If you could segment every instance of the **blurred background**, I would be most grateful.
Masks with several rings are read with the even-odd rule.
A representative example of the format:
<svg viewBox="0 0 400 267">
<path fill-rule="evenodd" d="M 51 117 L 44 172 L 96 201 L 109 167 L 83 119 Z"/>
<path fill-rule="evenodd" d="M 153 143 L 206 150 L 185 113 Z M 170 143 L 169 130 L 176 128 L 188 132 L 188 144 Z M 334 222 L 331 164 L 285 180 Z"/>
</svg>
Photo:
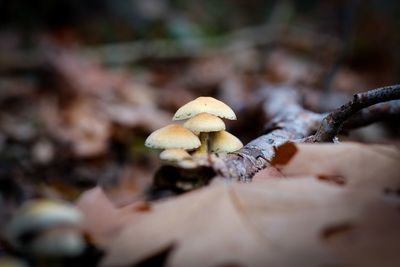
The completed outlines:
<svg viewBox="0 0 400 267">
<path fill-rule="evenodd" d="M 319 112 L 327 112 L 346 102 L 353 93 L 400 82 L 400 3 L 394 0 L 328 0 L 324 1 L 304 0 L 263 1 L 255 0 L 199 0 L 35 0 L 0 1 L 0 189 L 6 209 L 2 209 L 4 221 L 11 209 L 29 197 L 42 194 L 59 196 L 72 201 L 84 190 L 100 184 L 115 202 L 122 205 L 131 201 L 148 186 L 155 171 L 159 165 L 158 152 L 146 149 L 143 144 L 146 137 L 153 131 L 170 123 L 173 113 L 182 105 L 198 96 L 204 95 L 213 96 L 229 104 L 237 112 L 238 122 L 227 122 L 227 128 L 245 143 L 260 135 L 269 119 L 262 111 L 262 100 L 258 93 L 267 86 L 288 86 L 302 93 L 306 108 Z M 396 117 L 343 138 L 357 141 L 398 144 L 400 118 Z"/>
</svg>

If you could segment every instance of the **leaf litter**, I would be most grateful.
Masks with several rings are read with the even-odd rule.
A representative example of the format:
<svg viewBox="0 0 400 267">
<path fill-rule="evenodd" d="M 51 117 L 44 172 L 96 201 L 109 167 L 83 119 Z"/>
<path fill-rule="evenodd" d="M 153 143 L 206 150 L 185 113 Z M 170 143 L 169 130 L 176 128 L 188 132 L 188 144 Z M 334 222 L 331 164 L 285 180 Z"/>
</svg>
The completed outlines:
<svg viewBox="0 0 400 267">
<path fill-rule="evenodd" d="M 154 202 L 148 212 L 134 215 L 111 243 L 101 266 L 129 266 L 143 261 L 172 246 L 166 259 L 166 266 L 221 266 L 232 263 L 239 266 L 374 266 L 378 263 L 386 263 L 386 266 L 398 266 L 400 259 L 398 255 L 400 231 L 397 226 L 400 221 L 400 199 L 397 195 L 385 194 L 385 188 L 398 188 L 400 184 L 399 151 L 390 147 L 361 145 L 353 143 L 343 143 L 338 145 L 328 144 L 319 145 L 296 144 L 297 153 L 286 164 L 279 167 L 281 173 L 285 175 L 286 179 L 259 179 L 248 185 L 224 180 L 217 178 L 207 187 L 170 199 Z M 317 178 L 321 175 L 340 175 L 346 178 L 347 183 L 342 187 Z"/>
</svg>

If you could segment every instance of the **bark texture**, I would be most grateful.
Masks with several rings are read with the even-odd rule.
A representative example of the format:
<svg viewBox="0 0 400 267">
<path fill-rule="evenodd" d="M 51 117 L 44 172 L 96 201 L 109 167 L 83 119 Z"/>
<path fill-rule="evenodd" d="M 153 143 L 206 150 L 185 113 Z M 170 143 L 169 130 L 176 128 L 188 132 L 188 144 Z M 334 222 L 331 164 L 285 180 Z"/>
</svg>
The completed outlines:
<svg viewBox="0 0 400 267">
<path fill-rule="evenodd" d="M 301 98 L 298 92 L 288 87 L 270 87 L 261 89 L 258 97 L 264 100 L 263 110 L 269 117 L 273 118 L 267 126 L 268 132 L 250 142 L 240 150 L 234 153 L 229 153 L 224 159 L 213 161 L 213 167 L 216 172 L 225 177 L 246 182 L 251 180 L 255 173 L 266 167 L 275 154 L 274 148 L 286 142 L 299 140 L 311 134 L 316 130 L 323 118 L 323 115 L 304 109 L 301 104 Z"/>
</svg>

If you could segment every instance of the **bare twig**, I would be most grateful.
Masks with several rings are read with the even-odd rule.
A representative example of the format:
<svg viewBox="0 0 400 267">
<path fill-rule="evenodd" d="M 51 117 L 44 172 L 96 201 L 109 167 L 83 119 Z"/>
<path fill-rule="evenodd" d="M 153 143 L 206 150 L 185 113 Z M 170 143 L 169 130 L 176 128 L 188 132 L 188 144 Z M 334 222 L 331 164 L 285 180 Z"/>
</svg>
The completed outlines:
<svg viewBox="0 0 400 267">
<path fill-rule="evenodd" d="M 375 122 L 382 121 L 386 119 L 392 118 L 394 116 L 400 116 L 400 100 L 395 100 L 383 103 L 374 105 L 368 108 L 363 109 L 352 116 L 343 124 L 342 129 L 346 131 L 358 128 L 369 125 Z"/>
<path fill-rule="evenodd" d="M 391 100 L 400 99 L 400 85 L 393 85 L 391 86 L 384 87 L 361 93 L 355 94 L 352 100 L 331 113 L 326 117 L 322 121 L 321 125 L 315 134 L 305 139 L 306 142 L 331 142 L 341 129 L 342 125 L 352 116 L 358 112 L 363 109 L 379 103 L 386 102 Z"/>
</svg>

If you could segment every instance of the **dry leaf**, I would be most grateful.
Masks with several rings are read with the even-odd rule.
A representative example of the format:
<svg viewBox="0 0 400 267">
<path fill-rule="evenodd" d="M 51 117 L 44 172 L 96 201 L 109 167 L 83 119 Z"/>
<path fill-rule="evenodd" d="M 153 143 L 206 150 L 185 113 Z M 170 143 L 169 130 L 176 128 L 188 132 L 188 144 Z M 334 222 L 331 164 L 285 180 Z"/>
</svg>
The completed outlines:
<svg viewBox="0 0 400 267">
<path fill-rule="evenodd" d="M 283 144 L 276 148 L 274 148 L 275 152 L 275 156 L 271 161 L 271 165 L 275 166 L 280 165 L 284 165 L 288 163 L 296 153 L 297 151 L 296 145 L 295 144 L 290 142 L 287 142 Z"/>
<path fill-rule="evenodd" d="M 387 146 L 375 145 L 367 145 L 349 142 L 338 145 L 326 144 L 300 144 L 296 145 L 299 150 L 287 164 L 280 169 L 285 176 L 300 175 L 313 175 L 322 178 L 330 177 L 335 179 L 339 178 L 345 181 L 349 187 L 359 190 L 363 188 L 373 189 L 380 188 L 400 188 L 400 152 L 396 148 Z"/>
<path fill-rule="evenodd" d="M 84 213 L 84 220 L 83 227 L 84 231 L 88 233 L 92 241 L 97 245 L 101 247 L 106 247 L 111 239 L 119 232 L 122 226 L 126 224 L 129 219 L 137 213 L 139 213 L 149 209 L 143 209 L 144 202 L 138 201 L 122 208 L 116 208 L 108 198 L 100 187 L 96 187 L 83 193 L 77 201 L 76 205 Z"/>
<path fill-rule="evenodd" d="M 287 173 L 296 174 L 296 167 L 301 172 L 310 172 L 307 165 L 319 170 L 318 166 L 326 164 L 319 172 L 328 175 L 340 174 L 347 178 L 348 184 L 340 186 L 320 180 L 317 176 L 267 180 L 248 184 L 241 184 L 225 181 L 216 181 L 206 188 L 186 194 L 176 198 L 154 204 L 151 212 L 135 217 L 111 244 L 102 266 L 126 266 L 140 262 L 172 246 L 170 253 L 166 260 L 166 266 L 222 266 L 230 264 L 236 266 L 399 266 L 400 258 L 397 252 L 400 247 L 399 211 L 400 201 L 399 195 L 384 194 L 383 188 L 394 185 L 399 182 L 399 152 L 385 147 L 365 146 L 353 144 L 342 145 L 297 145 L 298 152 L 283 170 Z M 362 175 L 357 174 L 362 170 L 348 171 L 349 166 L 357 167 L 360 162 L 359 157 L 364 161 Z"/>
</svg>

